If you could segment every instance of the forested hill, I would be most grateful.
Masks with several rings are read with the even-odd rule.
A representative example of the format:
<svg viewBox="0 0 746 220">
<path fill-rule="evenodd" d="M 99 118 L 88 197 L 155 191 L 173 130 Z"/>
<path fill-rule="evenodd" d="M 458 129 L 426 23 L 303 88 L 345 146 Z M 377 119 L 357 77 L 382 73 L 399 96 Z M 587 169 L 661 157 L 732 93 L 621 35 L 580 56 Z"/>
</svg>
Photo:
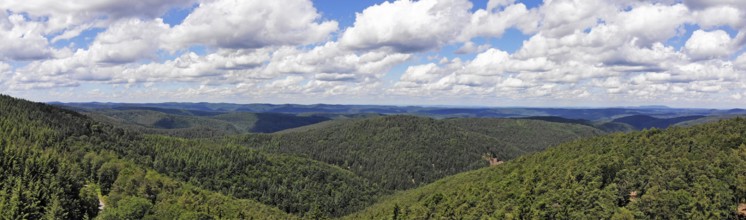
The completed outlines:
<svg viewBox="0 0 746 220">
<path fill-rule="evenodd" d="M 349 219 L 478 219 L 483 218 L 516 219 L 737 219 L 737 206 L 746 204 L 746 119 L 739 118 L 685 128 L 675 127 L 664 130 L 653 129 L 625 134 L 616 134 L 569 142 L 542 152 L 518 158 L 495 167 L 485 168 L 448 177 L 423 187 L 399 193 L 361 212 L 348 216 Z"/>
<path fill-rule="evenodd" d="M 611 122 L 623 123 L 628 124 L 639 130 L 643 129 L 656 128 L 666 128 L 670 126 L 678 123 L 690 121 L 706 117 L 701 115 L 685 116 L 670 118 L 658 118 L 650 116 L 644 115 L 633 115 L 615 119 Z"/>
<path fill-rule="evenodd" d="M 348 171 L 316 161 L 297 157 L 268 154 L 242 147 L 168 137 L 144 135 L 95 122 L 75 112 L 0 95 L 0 197 L 0 216 L 12 216 L 22 218 L 79 219 L 97 217 L 104 219 L 137 219 L 144 218 L 167 219 L 251 218 L 258 219 L 291 219 L 296 217 L 285 212 L 309 218 L 338 216 L 368 206 L 381 192 L 378 187 Z M 103 211 L 99 211 L 99 203 L 104 204 Z"/>
<path fill-rule="evenodd" d="M 272 152 L 306 156 L 345 168 L 380 185 L 386 189 L 395 190 L 412 188 L 429 183 L 446 176 L 487 166 L 490 157 L 505 161 L 527 153 L 536 151 L 569 140 L 597 135 L 602 132 L 594 128 L 581 125 L 519 119 L 462 119 L 438 120 L 430 118 L 398 115 L 356 120 L 350 120 L 295 132 L 290 132 L 279 134 L 250 134 L 222 139 L 233 144 L 239 144 Z"/>
<path fill-rule="evenodd" d="M 577 123 L 559 123 L 549 122 L 542 120 L 520 119 L 473 118 L 453 118 L 444 121 L 469 131 L 486 135 L 495 139 L 499 142 L 518 147 L 525 152 L 533 152 L 543 150 L 548 147 L 576 139 L 595 136 L 604 134 L 604 132 L 589 125 Z"/>
<path fill-rule="evenodd" d="M 476 107 L 420 106 L 394 106 L 372 105 L 333 105 L 321 104 L 309 105 L 287 104 L 278 105 L 270 104 L 242 104 L 220 103 L 52 103 L 79 109 L 97 110 L 106 109 L 128 109 L 173 110 L 166 113 L 173 114 L 196 115 L 207 115 L 222 112 L 285 113 L 289 114 L 312 113 L 347 114 L 373 113 L 378 114 L 405 114 L 443 118 L 459 117 L 482 118 L 530 117 L 541 116 L 551 116 L 569 119 L 593 121 L 608 120 L 631 115 L 643 115 L 673 117 L 695 115 L 719 115 L 746 114 L 744 109 L 679 109 L 660 106 L 624 107 L 600 108 L 542 108 L 520 107 Z"/>
<path fill-rule="evenodd" d="M 689 109 L 677 109 L 657 107 L 643 108 L 580 109 L 572 108 L 512 108 L 458 109 L 435 107 L 369 106 L 327 105 L 287 105 L 204 103 L 162 103 L 140 104 L 104 103 L 55 103 L 62 107 L 76 110 L 96 120 L 145 133 L 190 138 L 202 138 L 249 133 L 267 133 L 305 130 L 335 124 L 338 119 L 366 118 L 384 115 L 414 115 L 439 119 L 450 118 L 470 118 L 477 121 L 487 118 L 507 118 L 532 119 L 553 122 L 591 126 L 606 132 L 625 132 L 650 128 L 665 128 L 671 125 L 698 121 L 701 117 L 714 118 L 733 117 L 743 110 Z"/>
<path fill-rule="evenodd" d="M 406 219 L 477 219 L 489 217 L 511 219 L 599 219 L 620 218 L 663 219 L 735 219 L 738 204 L 746 205 L 746 119 L 735 119 L 685 128 L 677 127 L 595 137 L 603 132 L 586 123 L 562 123 L 525 119 L 439 119 L 401 115 L 319 122 L 310 116 L 275 114 L 269 115 L 295 120 L 289 127 L 313 124 L 285 132 L 272 134 L 250 134 L 193 139 L 147 134 L 94 120 L 80 113 L 0 95 L 0 216 L 27 219 L 291 219 L 299 218 Z M 165 116 L 195 114 L 239 131 L 251 130 L 246 122 L 259 123 L 250 113 L 181 112 L 175 110 Z M 180 127 L 179 120 L 160 122 L 145 117 L 153 126 Z M 151 114 L 152 109 L 139 109 L 132 112 Z"/>
<path fill-rule="evenodd" d="M 261 133 L 269 133 L 292 128 L 309 125 L 329 120 L 331 117 L 311 115 L 306 116 L 277 113 L 222 112 L 212 112 L 192 111 L 177 109 L 147 108 L 143 107 L 139 108 L 133 107 L 121 109 L 106 109 L 82 110 L 81 112 L 97 121 L 104 122 L 120 127 L 139 131 L 144 133 L 193 138 L 203 138 L 252 132 Z"/>
<path fill-rule="evenodd" d="M 204 190 L 167 177 L 123 159 L 116 154 L 99 146 L 113 142 L 118 138 L 127 139 L 132 138 L 125 131 L 97 124 L 74 112 L 0 95 L 0 217 L 21 219 L 84 219 L 96 217 L 103 219 L 136 219 L 148 216 L 159 218 L 198 218 L 207 216 L 233 218 L 262 218 L 285 219 L 294 217 L 274 208 L 249 200 L 242 200 Z"/>
</svg>

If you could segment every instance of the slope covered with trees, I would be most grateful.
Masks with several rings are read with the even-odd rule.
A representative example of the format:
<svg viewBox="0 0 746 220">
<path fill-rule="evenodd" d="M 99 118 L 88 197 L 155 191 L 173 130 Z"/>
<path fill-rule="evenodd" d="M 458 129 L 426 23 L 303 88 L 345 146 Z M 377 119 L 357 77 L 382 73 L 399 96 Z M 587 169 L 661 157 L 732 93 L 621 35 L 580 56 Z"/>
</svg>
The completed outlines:
<svg viewBox="0 0 746 220">
<path fill-rule="evenodd" d="M 258 113 L 236 112 L 228 113 L 213 116 L 212 118 L 230 123 L 241 132 L 266 133 L 270 133 L 292 128 L 310 125 L 330 120 L 332 118 L 313 115 L 306 116 L 275 113 Z"/>
<path fill-rule="evenodd" d="M 242 200 L 206 191 L 167 177 L 123 159 L 111 151 L 103 149 L 101 145 L 113 142 L 117 138 L 127 138 L 125 131 L 93 123 L 78 113 L 0 95 L 0 216 L 24 219 L 84 219 L 99 216 L 103 219 L 137 219 L 149 217 L 177 219 L 198 216 L 218 218 L 271 218 L 278 219 L 295 218 L 277 209 L 251 200 Z"/>
<path fill-rule="evenodd" d="M 127 157 L 153 168 L 157 171 L 204 188 L 240 198 L 248 198 L 277 207 L 287 212 L 302 215 L 337 216 L 361 209 L 374 201 L 382 192 L 377 185 L 346 170 L 323 163 L 296 156 L 268 154 L 236 145 L 224 145 L 201 141 L 159 136 L 146 136 L 140 145 L 128 147 Z"/>
<path fill-rule="evenodd" d="M 701 115 L 685 116 L 669 118 L 659 118 L 651 116 L 645 115 L 633 115 L 615 119 L 611 122 L 623 123 L 628 124 L 635 128 L 639 130 L 643 129 L 656 128 L 666 128 L 670 126 L 675 124 L 699 119 L 705 117 Z"/>
<path fill-rule="evenodd" d="M 674 124 L 674 126 L 683 126 L 685 127 L 708 123 L 716 122 L 722 120 L 735 118 L 740 117 L 745 118 L 746 114 L 729 114 L 725 115 L 713 115 L 700 118 L 693 120 L 685 121 Z M 737 112 L 739 111 L 735 111 L 733 112 Z"/>
<path fill-rule="evenodd" d="M 220 219 L 280 219 L 344 217 L 355 219 L 402 218 L 539 218 L 602 219 L 615 218 L 668 219 L 735 218 L 737 206 L 746 202 L 746 119 L 736 119 L 686 128 L 676 127 L 664 131 L 656 129 L 584 139 L 603 133 L 587 124 L 520 119 L 436 119 L 411 116 L 387 116 L 331 122 L 276 134 L 252 134 L 206 139 L 187 139 L 142 133 L 98 122 L 75 112 L 0 95 L 0 216 L 34 219 Z M 233 126 L 237 130 L 248 129 L 232 125 L 254 120 L 250 114 L 223 115 L 197 112 L 203 117 Z M 508 161 L 490 168 L 486 158 Z M 159 124 L 178 128 L 181 122 Z M 570 142 L 531 154 L 564 141 Z M 387 196 L 391 191 L 412 189 Z"/>
<path fill-rule="evenodd" d="M 120 127 L 145 133 L 191 138 L 203 138 L 235 134 L 250 133 L 270 133 L 287 129 L 310 125 L 329 120 L 330 117 L 311 115 L 298 115 L 275 113 L 222 112 L 213 112 L 191 111 L 181 109 L 141 108 L 132 107 L 125 109 L 108 109 L 80 110 L 93 119 Z"/>
<path fill-rule="evenodd" d="M 553 122 L 549 122 L 541 120 L 519 119 L 474 118 L 457 118 L 444 120 L 447 122 L 469 131 L 486 135 L 493 138 L 502 143 L 512 146 L 518 146 L 522 151 L 529 152 L 539 151 L 554 145 L 576 139 L 595 136 L 603 134 L 605 132 L 587 125 L 575 123 Z"/>
<path fill-rule="evenodd" d="M 599 134 L 598 130 L 586 126 L 530 120 L 503 119 L 487 120 L 483 122 L 467 119 L 440 120 L 413 116 L 386 116 L 369 119 L 353 120 L 329 124 L 322 127 L 295 132 L 267 135 L 252 134 L 226 138 L 229 143 L 245 145 L 271 152 L 301 155 L 345 168 L 390 190 L 408 189 L 425 184 L 446 176 L 487 166 L 490 156 L 500 160 L 509 160 L 523 154 L 543 149 L 567 140 Z"/>
<path fill-rule="evenodd" d="M 689 128 L 673 127 L 666 130 L 653 129 L 625 134 L 616 134 L 569 142 L 542 152 L 518 158 L 495 167 L 485 168 L 448 177 L 423 187 L 399 193 L 361 212 L 350 215 L 347 219 L 449 219 L 453 218 L 474 219 L 484 218 L 529 219 L 732 219 L 737 217 L 737 206 L 746 202 L 746 119 L 739 118 Z"/>
<path fill-rule="evenodd" d="M 0 95 L 0 145 L 1 149 L 0 204 L 2 216 L 18 216 L 26 218 L 40 218 L 45 216 L 76 219 L 97 216 L 113 219 L 136 219 L 149 216 L 174 219 L 186 215 L 191 217 L 210 216 L 214 218 L 292 218 L 287 212 L 306 217 L 338 216 L 361 208 L 372 202 L 381 192 L 376 186 L 348 171 L 316 161 L 293 156 L 273 155 L 234 145 L 220 145 L 215 143 L 141 134 L 95 122 L 75 112 Z M 103 212 L 98 213 L 99 198 L 106 204 Z"/>
</svg>

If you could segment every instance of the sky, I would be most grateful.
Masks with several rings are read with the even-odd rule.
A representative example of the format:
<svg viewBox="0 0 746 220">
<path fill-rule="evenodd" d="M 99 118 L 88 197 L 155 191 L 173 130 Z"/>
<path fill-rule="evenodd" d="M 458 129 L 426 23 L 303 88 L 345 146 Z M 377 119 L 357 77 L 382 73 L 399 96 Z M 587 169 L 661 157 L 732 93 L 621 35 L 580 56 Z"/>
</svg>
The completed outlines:
<svg viewBox="0 0 746 220">
<path fill-rule="evenodd" d="M 538 0 L 526 1 L 504 0 L 400 0 L 392 1 L 370 0 L 267 0 L 2 0 L 0 4 L 0 93 L 37 101 L 90 102 L 196 102 L 338 104 L 590 107 L 648 105 L 697 108 L 746 108 L 746 0 Z"/>
</svg>

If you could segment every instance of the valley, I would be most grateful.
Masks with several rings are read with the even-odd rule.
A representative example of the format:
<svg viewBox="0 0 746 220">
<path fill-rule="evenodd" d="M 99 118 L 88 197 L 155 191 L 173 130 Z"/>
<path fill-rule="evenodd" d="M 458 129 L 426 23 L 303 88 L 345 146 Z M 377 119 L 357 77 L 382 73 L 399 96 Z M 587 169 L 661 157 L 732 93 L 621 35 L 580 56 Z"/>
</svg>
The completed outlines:
<svg viewBox="0 0 746 220">
<path fill-rule="evenodd" d="M 707 219 L 746 220 L 746 0 L 336 0 L 0 0 L 0 220 L 287 220 L 302 219 L 317 220 L 608 219 L 612 220 Z"/>
<path fill-rule="evenodd" d="M 706 117 L 698 115 L 667 118 L 633 115 L 595 121 L 548 116 L 509 118 L 477 118 L 452 115 L 435 117 L 413 114 L 391 114 L 379 112 L 350 113 L 308 112 L 233 112 L 154 108 L 145 106 L 123 108 L 82 108 L 77 104 L 58 107 L 2 96 L 3 189 L 0 195 L 4 214 L 33 218 L 52 215 L 64 218 L 186 218 L 200 216 L 207 218 L 348 218 L 352 219 L 409 218 L 440 218 L 500 216 L 507 218 L 600 218 L 606 216 L 658 217 L 733 216 L 739 201 L 745 198 L 742 179 L 744 133 L 742 118 L 723 121 L 704 120 L 713 117 L 732 117 L 716 114 Z M 700 210 L 665 207 L 675 197 L 683 205 L 705 200 L 726 202 Z M 719 172 L 702 160 L 723 161 Z M 629 195 L 633 190 L 641 200 L 633 202 Z M 625 128 L 614 130 L 603 129 L 615 126 Z M 98 211 L 99 202 L 107 205 Z M 50 180 L 39 176 L 56 176 Z M 50 193 L 28 194 L 33 191 Z"/>
</svg>

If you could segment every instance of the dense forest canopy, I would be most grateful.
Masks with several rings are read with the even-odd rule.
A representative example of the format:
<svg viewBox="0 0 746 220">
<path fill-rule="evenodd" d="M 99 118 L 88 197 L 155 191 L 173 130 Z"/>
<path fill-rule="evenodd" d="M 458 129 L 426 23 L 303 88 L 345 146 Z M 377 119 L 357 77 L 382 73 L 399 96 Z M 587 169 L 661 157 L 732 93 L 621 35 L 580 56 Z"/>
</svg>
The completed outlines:
<svg viewBox="0 0 746 220">
<path fill-rule="evenodd" d="M 746 0 L 234 0 L 0 0 L 0 219 L 80 219 L 84 220 L 175 219 L 649 219 L 746 219 Z"/>
<path fill-rule="evenodd" d="M 173 179 L 123 158 L 119 152 L 131 151 L 125 146 L 137 143 L 138 136 L 127 131 L 94 122 L 75 112 L 0 95 L 0 174 L 0 216 L 22 219 L 81 219 L 97 217 L 104 219 L 136 219 L 143 218 L 172 219 L 204 216 L 218 218 L 266 218 L 285 219 L 294 217 L 276 208 L 250 200 L 243 200 L 200 189 L 190 184 Z"/>
<path fill-rule="evenodd" d="M 739 204 L 746 207 L 746 120 L 740 118 L 708 123 L 720 117 L 652 119 L 646 125 L 692 122 L 691 127 L 673 127 L 665 130 L 651 129 L 639 132 L 607 134 L 602 126 L 642 126 L 644 117 L 634 116 L 601 123 L 550 117 L 523 119 L 466 118 L 437 119 L 403 115 L 384 116 L 367 115 L 339 118 L 317 115 L 188 112 L 145 109 L 114 111 L 118 116 L 106 119 L 100 114 L 86 114 L 0 95 L 0 215 L 24 219 L 312 219 L 341 217 L 353 219 L 494 218 L 624 219 L 737 218 Z M 174 134 L 142 131 L 142 127 L 167 130 L 180 127 L 183 122 L 193 125 L 224 123 L 239 132 L 248 132 L 262 117 L 291 121 L 281 126 L 293 129 L 271 134 L 209 133 L 203 136 L 180 132 Z M 169 124 L 160 121 L 164 118 L 178 119 L 175 115 L 185 116 Z"/>
<path fill-rule="evenodd" d="M 737 207 L 746 203 L 746 119 L 738 118 L 729 120 L 686 128 L 676 127 L 665 130 L 654 129 L 626 134 L 616 134 L 569 142 L 539 153 L 524 156 L 495 167 L 485 168 L 448 177 L 423 187 L 399 193 L 361 212 L 348 216 L 349 219 L 450 219 L 454 218 L 475 219 L 484 218 L 527 219 L 732 219 L 738 216 Z"/>
<path fill-rule="evenodd" d="M 519 155 L 537 151 L 570 140 L 602 134 L 600 130 L 584 125 L 568 124 L 522 119 L 457 119 L 441 120 L 412 116 L 385 116 L 333 124 L 315 129 L 277 134 L 251 134 L 224 138 L 228 143 L 239 144 L 276 153 L 285 153 L 304 156 L 345 168 L 380 185 L 385 189 L 394 190 L 406 189 L 426 184 L 446 176 L 487 166 L 490 156 L 500 160 L 510 160 Z"/>
<path fill-rule="evenodd" d="M 81 112 L 97 121 L 145 133 L 191 138 L 203 138 L 246 133 L 270 133 L 332 120 L 332 116 L 310 115 L 297 115 L 278 113 L 219 112 L 212 112 L 192 111 L 176 109 L 146 108 L 139 108 L 87 110 Z"/>
<path fill-rule="evenodd" d="M 93 121 L 78 113 L 49 106 L 1 96 L 0 122 L 2 134 L 0 144 L 3 148 L 2 187 L 0 194 L 4 216 L 17 216 L 35 218 L 46 215 L 74 219 L 101 215 L 115 218 L 129 215 L 118 209 L 138 210 L 138 217 L 185 214 L 206 215 L 215 217 L 244 216 L 287 218 L 283 211 L 303 216 L 334 216 L 358 209 L 370 203 L 381 191 L 368 181 L 342 169 L 319 162 L 297 157 L 267 154 L 242 147 L 216 144 L 159 136 L 148 136 Z M 99 201 L 107 205 L 102 213 L 97 213 Z M 218 205 L 223 203 L 233 203 L 237 205 Z M 200 200 L 210 201 L 195 204 Z"/>
</svg>

